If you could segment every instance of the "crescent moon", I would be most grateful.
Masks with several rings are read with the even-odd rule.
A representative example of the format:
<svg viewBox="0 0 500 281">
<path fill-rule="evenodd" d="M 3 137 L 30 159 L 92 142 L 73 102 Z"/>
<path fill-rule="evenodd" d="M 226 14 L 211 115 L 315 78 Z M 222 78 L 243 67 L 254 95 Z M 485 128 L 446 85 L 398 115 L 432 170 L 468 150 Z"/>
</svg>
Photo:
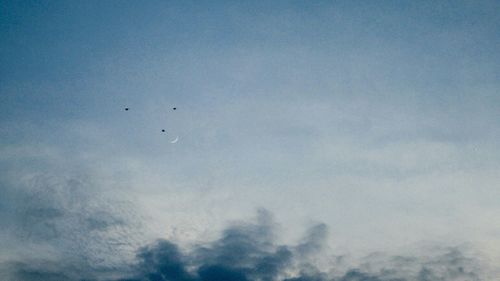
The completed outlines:
<svg viewBox="0 0 500 281">
<path fill-rule="evenodd" d="M 176 143 L 179 139 L 178 135 L 174 140 L 173 140 L 169 142 L 173 144 Z"/>
</svg>

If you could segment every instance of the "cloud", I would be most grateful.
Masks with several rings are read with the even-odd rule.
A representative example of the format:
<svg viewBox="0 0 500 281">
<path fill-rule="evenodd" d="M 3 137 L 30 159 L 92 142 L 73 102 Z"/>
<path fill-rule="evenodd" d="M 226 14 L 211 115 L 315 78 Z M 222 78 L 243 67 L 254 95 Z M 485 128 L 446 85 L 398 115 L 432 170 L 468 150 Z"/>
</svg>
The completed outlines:
<svg viewBox="0 0 500 281">
<path fill-rule="evenodd" d="M 221 232 L 220 237 L 212 241 L 199 242 L 189 247 L 164 239 L 145 244 L 146 238 L 137 238 L 141 234 L 133 228 L 142 228 L 133 220 L 133 206 L 98 196 L 92 182 L 85 177 L 34 175 L 29 177 L 10 181 L 4 176 L 2 189 L 4 195 L 0 200 L 2 233 L 0 264 L 0 279 L 10 281 L 55 280 L 60 281 L 87 280 L 138 281 L 394 281 L 474 281 L 485 280 L 484 268 L 479 259 L 467 256 L 458 248 L 450 248 L 421 255 L 393 256 L 375 253 L 358 262 L 346 262 L 344 257 L 332 255 L 327 250 L 328 227 L 321 223 L 311 226 L 297 244 L 281 244 L 278 226 L 271 213 L 260 209 L 255 220 L 233 222 Z"/>
<path fill-rule="evenodd" d="M 98 190 L 100 186 L 85 176 L 68 175 L 62 172 L 58 173 L 33 174 L 15 178 L 10 178 L 3 173 L 0 178 L 0 260 L 0 280 L 65 280 L 98 279 L 128 262 L 138 246 L 139 228 L 140 222 L 131 204 L 120 200 L 118 195 L 114 201 Z"/>
<path fill-rule="evenodd" d="M 141 280 L 160 281 L 286 281 L 430 281 L 481 280 L 481 270 L 476 260 L 464 256 L 460 250 L 455 248 L 449 249 L 443 253 L 429 257 L 383 257 L 382 262 L 377 254 L 367 258 L 359 267 L 353 266 L 339 274 L 332 268 L 321 269 L 310 263 L 304 262 L 304 258 L 318 252 L 325 247 L 326 226 L 322 224 L 316 225 L 309 230 L 303 242 L 296 245 L 279 245 L 274 240 L 274 224 L 269 213 L 260 210 L 257 222 L 235 224 L 224 230 L 220 238 L 205 245 L 198 245 L 188 251 L 182 251 L 180 246 L 166 240 L 160 240 L 139 250 L 137 256 L 136 272 L 133 277 L 118 280 L 137 281 Z M 331 267 L 338 266 L 332 262 Z"/>
</svg>

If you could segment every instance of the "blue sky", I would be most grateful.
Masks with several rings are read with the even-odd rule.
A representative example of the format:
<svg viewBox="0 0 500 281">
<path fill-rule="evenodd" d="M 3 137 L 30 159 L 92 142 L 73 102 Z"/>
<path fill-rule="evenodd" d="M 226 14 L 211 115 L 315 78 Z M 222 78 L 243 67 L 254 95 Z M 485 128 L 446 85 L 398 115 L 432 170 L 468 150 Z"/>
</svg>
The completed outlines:
<svg viewBox="0 0 500 281">
<path fill-rule="evenodd" d="M 270 210 L 283 225 L 283 240 L 298 239 L 304 226 L 321 220 L 331 228 L 330 246 L 337 252 L 360 256 L 376 251 L 398 252 L 423 242 L 444 245 L 470 245 L 495 262 L 500 251 L 500 152 L 500 79 L 500 21 L 498 1 L 286 1 L 261 2 L 127 1 L 0 1 L 0 181 L 7 196 L 0 203 L 3 219 L 13 229 L 42 236 L 46 228 L 25 229 L 25 218 L 17 214 L 25 195 L 33 199 L 32 204 L 66 213 L 83 195 L 85 213 L 111 213 L 133 226 L 119 233 L 135 233 L 133 247 L 157 236 L 188 244 L 217 234 L 227 221 L 250 217 L 258 207 Z M 83 232 L 69 220 L 49 219 L 57 234 L 52 241 L 32 240 L 28 244 L 51 257 L 85 251 L 90 257 L 94 252 L 82 246 L 63 254 L 58 250 L 68 236 L 83 239 Z M 28 243 L 5 229 L 0 247 L 8 249 Z M 0 260 L 21 260 L 30 255 L 7 250 Z M 126 202 L 133 208 L 114 207 L 117 202 Z M 137 234 L 137 224 L 148 225 Z M 179 143 L 169 143 L 179 135 Z M 60 195 L 44 194 L 50 190 Z"/>
</svg>

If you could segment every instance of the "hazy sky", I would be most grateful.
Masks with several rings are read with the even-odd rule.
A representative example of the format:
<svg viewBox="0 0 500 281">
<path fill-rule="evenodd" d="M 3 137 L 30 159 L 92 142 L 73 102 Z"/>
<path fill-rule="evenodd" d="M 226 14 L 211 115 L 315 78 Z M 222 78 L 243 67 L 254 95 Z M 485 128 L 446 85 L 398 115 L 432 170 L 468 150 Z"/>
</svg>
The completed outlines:
<svg viewBox="0 0 500 281">
<path fill-rule="evenodd" d="M 0 1 L 0 262 L 25 260 L 36 256 L 53 260 L 80 255 L 106 262 L 117 259 L 106 251 L 118 251 L 114 245 L 129 245 L 125 252 L 160 236 L 182 244 L 213 239 L 229 221 L 253 217 L 258 208 L 268 209 L 280 224 L 282 241 L 297 241 L 305 228 L 320 222 L 329 226 L 328 245 L 338 254 L 361 256 L 377 251 L 400 253 L 423 244 L 450 246 L 466 245 L 499 265 L 500 256 L 500 1 L 73 1 Z M 102 225 L 107 231 L 90 232 Z M 178 135 L 178 143 L 170 143 Z"/>
</svg>

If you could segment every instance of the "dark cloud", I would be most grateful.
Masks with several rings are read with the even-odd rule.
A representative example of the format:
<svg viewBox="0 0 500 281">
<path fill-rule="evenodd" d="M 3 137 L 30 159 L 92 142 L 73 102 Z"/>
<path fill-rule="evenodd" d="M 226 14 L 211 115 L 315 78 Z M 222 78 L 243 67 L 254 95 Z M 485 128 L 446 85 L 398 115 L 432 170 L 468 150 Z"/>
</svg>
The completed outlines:
<svg viewBox="0 0 500 281">
<path fill-rule="evenodd" d="M 475 259 L 467 257 L 458 249 L 452 248 L 440 253 L 423 257 L 413 256 L 386 256 L 374 253 L 357 266 L 345 264 L 342 257 L 327 257 L 326 239 L 329 233 L 326 224 L 318 224 L 310 228 L 299 243 L 292 245 L 283 245 L 277 242 L 276 224 L 271 214 L 264 210 L 260 210 L 255 220 L 247 222 L 235 222 L 222 231 L 220 238 L 185 249 L 171 241 L 160 239 L 146 246 L 133 248 L 136 233 L 130 232 L 129 206 L 121 206 L 116 202 L 102 201 L 88 191 L 90 184 L 82 180 L 66 180 L 36 177 L 22 185 L 4 185 L 0 206 L 3 230 L 16 247 L 2 250 L 14 252 L 11 259 L 0 261 L 0 280 L 14 281 L 53 280 L 61 281 L 84 280 L 140 281 L 445 281 L 475 281 L 484 280 L 479 262 Z M 124 258 L 135 250 L 135 260 Z M 128 247 L 130 251 L 123 251 L 122 246 Z M 4 247 L 9 244 L 1 241 Z"/>
<path fill-rule="evenodd" d="M 50 281 L 62 281 L 71 280 L 71 277 L 67 276 L 60 268 L 50 268 L 50 265 L 45 264 L 44 266 L 37 265 L 36 268 L 31 267 L 29 264 L 17 262 L 3 264 L 0 268 L 4 272 L 8 270 L 9 275 L 7 280 L 37 281 L 39 280 Z"/>
<path fill-rule="evenodd" d="M 230 226 L 222 234 L 221 238 L 205 245 L 196 247 L 184 253 L 177 244 L 164 240 L 160 240 L 151 245 L 140 249 L 137 256 L 138 260 L 136 273 L 133 277 L 119 280 L 137 281 L 141 280 L 154 281 L 296 281 L 433 281 L 483 280 L 479 277 L 481 271 L 474 259 L 465 257 L 458 249 L 448 249 L 445 253 L 431 257 L 385 257 L 382 264 L 376 265 L 381 261 L 379 257 L 369 257 L 367 262 L 358 268 L 352 268 L 340 273 L 335 274 L 333 270 L 327 269 L 323 271 L 308 263 L 301 262 L 304 257 L 321 251 L 326 237 L 327 230 L 325 224 L 320 224 L 311 228 L 305 237 L 303 242 L 295 246 L 275 244 L 273 229 L 273 223 L 268 213 L 261 211 L 257 223 L 243 223 Z M 330 267 L 335 267 L 336 263 L 331 263 Z M 375 260 L 371 265 L 369 259 Z"/>
<path fill-rule="evenodd" d="M 275 280 L 282 275 L 287 268 L 291 265 L 293 256 L 293 249 L 283 245 L 275 245 L 274 241 L 273 224 L 270 214 L 260 210 L 257 223 L 240 223 L 232 226 L 223 231 L 221 238 L 206 245 L 202 245 L 183 255 L 178 246 L 166 240 L 160 240 L 150 246 L 140 249 L 137 256 L 139 260 L 137 277 L 125 280 L 141 280 L 202 281 L 247 280 L 255 280 L 270 281 Z"/>
<path fill-rule="evenodd" d="M 297 251 L 303 256 L 306 257 L 310 255 L 318 252 L 324 247 L 326 240 L 328 232 L 327 231 L 327 227 L 325 224 L 321 223 L 309 229 L 305 237 L 303 242 L 296 247 Z"/>
</svg>

